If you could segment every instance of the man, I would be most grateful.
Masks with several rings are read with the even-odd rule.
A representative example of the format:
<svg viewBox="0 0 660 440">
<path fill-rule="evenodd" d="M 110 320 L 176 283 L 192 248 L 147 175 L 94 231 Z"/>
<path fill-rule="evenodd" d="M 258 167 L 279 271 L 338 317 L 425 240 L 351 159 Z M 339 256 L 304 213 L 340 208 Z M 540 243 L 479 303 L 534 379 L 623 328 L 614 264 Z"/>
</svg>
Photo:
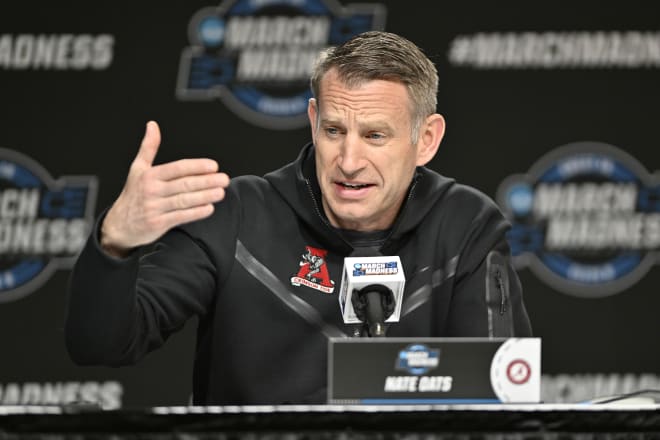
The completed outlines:
<svg viewBox="0 0 660 440">
<path fill-rule="evenodd" d="M 436 110 L 437 80 L 435 67 L 414 44 L 401 37 L 383 32 L 367 32 L 324 54 L 315 66 L 308 112 L 314 142 L 304 147 L 296 161 L 263 177 L 237 177 L 230 182 L 213 161 L 197 158 L 152 167 L 160 140 L 158 126 L 151 121 L 120 197 L 100 220 L 72 274 L 70 310 L 66 331 L 71 356 L 81 364 L 129 365 L 160 345 L 192 316 L 200 317 L 193 383 L 193 399 L 196 404 L 269 404 L 325 401 L 327 338 L 359 335 L 362 327 L 343 324 L 337 299 L 343 259 L 354 253 L 400 255 L 407 280 L 400 322 L 389 327 L 388 336 L 528 336 L 531 332 L 517 276 L 509 264 L 505 235 L 508 225 L 491 199 L 423 167 L 436 153 L 446 125 Z"/>
</svg>

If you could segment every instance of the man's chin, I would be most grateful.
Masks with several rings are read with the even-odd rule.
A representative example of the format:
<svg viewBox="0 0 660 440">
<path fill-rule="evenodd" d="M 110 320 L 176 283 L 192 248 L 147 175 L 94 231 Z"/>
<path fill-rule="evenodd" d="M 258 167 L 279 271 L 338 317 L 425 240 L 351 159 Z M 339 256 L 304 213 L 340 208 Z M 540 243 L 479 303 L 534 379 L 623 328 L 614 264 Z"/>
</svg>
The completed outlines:
<svg viewBox="0 0 660 440">
<path fill-rule="evenodd" d="M 349 213 L 339 213 L 339 215 L 335 215 L 335 219 L 336 227 L 343 229 L 359 231 L 364 231 L 374 229 L 370 226 L 373 222 L 368 216 L 358 213 L 353 212 Z"/>
<path fill-rule="evenodd" d="M 327 217 L 332 225 L 340 229 L 361 230 L 368 229 L 369 224 L 374 222 L 373 214 L 367 211 L 364 201 L 338 201 L 335 199 L 328 204 L 324 199 L 323 207 Z"/>
</svg>

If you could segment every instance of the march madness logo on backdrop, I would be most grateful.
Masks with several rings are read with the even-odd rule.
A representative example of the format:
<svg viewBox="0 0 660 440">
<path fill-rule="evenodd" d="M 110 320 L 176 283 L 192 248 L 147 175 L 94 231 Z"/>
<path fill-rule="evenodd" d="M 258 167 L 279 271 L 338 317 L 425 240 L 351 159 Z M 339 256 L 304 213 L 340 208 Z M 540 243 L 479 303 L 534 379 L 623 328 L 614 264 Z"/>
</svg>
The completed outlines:
<svg viewBox="0 0 660 440">
<path fill-rule="evenodd" d="M 307 252 L 301 256 L 301 260 L 299 264 L 300 268 L 297 274 L 291 278 L 291 285 L 298 286 L 303 285 L 327 293 L 333 293 L 335 284 L 330 278 L 325 259 L 327 251 L 309 246 L 306 247 Z"/>
<path fill-rule="evenodd" d="M 312 66 L 320 50 L 339 44 L 364 31 L 384 29 L 385 7 L 376 3 L 341 6 L 334 0 L 227 0 L 219 6 L 203 8 L 194 15 L 189 24 L 190 45 L 182 52 L 176 95 L 182 100 L 210 100 L 219 98 L 236 114 L 254 124 L 268 128 L 281 129 L 299 128 L 307 124 L 307 106 L 311 93 L 309 82 Z"/>
<path fill-rule="evenodd" d="M 636 283 L 657 262 L 660 245 L 660 181 L 631 156 L 614 146 L 595 142 L 579 142 L 563 146 L 542 157 L 527 174 L 510 176 L 499 186 L 497 200 L 512 222 L 512 228 L 507 237 L 510 244 L 514 263 L 518 269 L 529 266 L 534 273 L 559 291 L 582 297 L 600 297 L 618 293 Z"/>
<path fill-rule="evenodd" d="M 12 301 L 32 293 L 47 281 L 55 270 L 70 268 L 86 241 L 93 219 L 93 213 L 96 195 L 96 178 L 91 176 L 63 177 L 55 181 L 42 166 L 16 151 L 0 149 L 0 302 Z"/>
</svg>

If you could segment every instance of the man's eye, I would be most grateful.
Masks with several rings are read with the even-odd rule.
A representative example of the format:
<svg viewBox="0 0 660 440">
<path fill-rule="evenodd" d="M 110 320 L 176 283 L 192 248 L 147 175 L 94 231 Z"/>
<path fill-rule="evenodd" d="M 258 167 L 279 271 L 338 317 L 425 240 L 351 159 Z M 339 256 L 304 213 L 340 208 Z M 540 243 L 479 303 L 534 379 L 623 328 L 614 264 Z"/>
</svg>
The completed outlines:
<svg viewBox="0 0 660 440">
<path fill-rule="evenodd" d="M 327 127 L 325 130 L 328 135 L 335 135 L 339 133 L 339 130 L 335 127 Z"/>
<path fill-rule="evenodd" d="M 385 138 L 385 135 L 382 133 L 376 132 L 372 132 L 374 133 L 369 133 L 367 136 L 369 139 L 378 140 Z"/>
</svg>

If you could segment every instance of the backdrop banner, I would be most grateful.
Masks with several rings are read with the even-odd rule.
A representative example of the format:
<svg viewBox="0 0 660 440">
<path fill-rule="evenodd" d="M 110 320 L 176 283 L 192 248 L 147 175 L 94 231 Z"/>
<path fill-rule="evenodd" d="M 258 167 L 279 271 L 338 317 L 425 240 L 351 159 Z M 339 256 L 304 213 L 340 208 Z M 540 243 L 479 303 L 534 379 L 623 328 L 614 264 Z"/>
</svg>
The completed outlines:
<svg viewBox="0 0 660 440">
<path fill-rule="evenodd" d="M 567 6 L 516 1 L 505 7 L 488 1 L 442 2 L 378 0 L 194 0 L 166 3 L 154 0 L 102 2 L 36 0 L 3 4 L 0 22 L 0 269 L 0 404 L 63 404 L 86 401 L 107 408 L 184 405 L 190 401 L 196 322 L 191 321 L 162 347 L 135 365 L 120 368 L 78 367 L 70 361 L 64 343 L 66 288 L 72 264 L 95 220 L 118 196 L 148 120 L 159 121 L 163 139 L 157 163 L 188 157 L 213 157 L 229 175 L 264 174 L 294 159 L 310 137 L 306 114 L 310 65 L 318 51 L 366 30 L 381 29 L 398 33 L 417 43 L 439 67 L 438 111 L 447 119 L 447 133 L 430 168 L 483 191 L 500 205 L 513 224 L 508 237 L 536 337 L 542 338 L 542 402 L 570 402 L 650 388 L 660 389 L 660 352 L 657 348 L 660 270 L 657 265 L 660 246 L 660 139 L 657 128 L 660 117 L 660 29 L 655 9 L 608 2 L 585 1 Z"/>
</svg>

